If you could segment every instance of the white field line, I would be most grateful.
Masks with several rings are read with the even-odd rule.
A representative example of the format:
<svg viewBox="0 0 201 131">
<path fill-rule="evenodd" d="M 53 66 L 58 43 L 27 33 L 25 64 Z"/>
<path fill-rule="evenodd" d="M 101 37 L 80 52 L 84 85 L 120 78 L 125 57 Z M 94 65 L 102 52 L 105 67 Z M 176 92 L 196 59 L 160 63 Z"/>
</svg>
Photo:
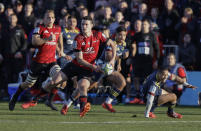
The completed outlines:
<svg viewBox="0 0 201 131">
<path fill-rule="evenodd" d="M 52 124 L 150 124 L 154 123 L 161 124 L 176 123 L 178 124 L 179 123 L 201 123 L 201 121 L 148 121 L 150 120 L 146 121 L 114 121 L 98 122 L 94 122 L 90 121 L 86 122 L 82 122 L 68 121 L 57 121 L 59 122 L 55 121 L 37 121 L 21 120 L 7 120 L 3 119 L 5 120 L 0 120 L 0 123 L 13 123 L 11 122 L 15 123 L 13 122 L 18 123 L 37 123 Z"/>
</svg>

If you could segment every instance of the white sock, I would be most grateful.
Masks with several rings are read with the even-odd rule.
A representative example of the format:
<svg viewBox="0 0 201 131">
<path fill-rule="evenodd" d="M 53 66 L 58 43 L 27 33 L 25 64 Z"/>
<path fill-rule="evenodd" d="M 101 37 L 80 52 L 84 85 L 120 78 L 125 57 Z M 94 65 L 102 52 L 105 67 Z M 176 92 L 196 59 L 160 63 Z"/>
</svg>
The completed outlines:
<svg viewBox="0 0 201 131">
<path fill-rule="evenodd" d="M 67 105 L 68 109 L 72 104 L 74 102 L 70 99 L 67 100 L 69 101 L 65 101 L 64 104 Z"/>
<path fill-rule="evenodd" d="M 110 104 L 112 103 L 113 99 L 114 98 L 108 97 L 107 96 L 105 103 Z"/>
</svg>

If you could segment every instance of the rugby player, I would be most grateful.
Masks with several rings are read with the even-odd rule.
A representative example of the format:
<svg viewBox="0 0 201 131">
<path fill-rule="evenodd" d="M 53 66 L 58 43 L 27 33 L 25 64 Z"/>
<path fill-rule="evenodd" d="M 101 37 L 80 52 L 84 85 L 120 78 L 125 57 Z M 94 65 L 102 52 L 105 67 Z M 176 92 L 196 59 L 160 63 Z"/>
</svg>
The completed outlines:
<svg viewBox="0 0 201 131">
<path fill-rule="evenodd" d="M 182 117 L 182 115 L 178 113 L 174 112 L 173 108 L 175 107 L 177 101 L 177 97 L 174 93 L 170 93 L 160 88 L 167 80 L 168 79 L 170 79 L 176 81 L 179 79 L 176 75 L 172 74 L 168 71 L 168 67 L 161 67 L 159 70 L 154 72 L 147 77 L 143 84 L 143 90 L 146 102 L 145 117 L 148 118 L 156 118 L 155 114 L 153 114 L 153 109 L 155 109 L 151 107 L 158 106 L 168 103 L 169 104 L 167 114 L 169 117 L 181 119 Z M 185 82 L 180 81 L 182 85 L 183 84 L 189 88 L 196 88 L 191 85 Z"/>
<path fill-rule="evenodd" d="M 104 34 L 100 32 L 92 30 L 93 24 L 92 19 L 88 16 L 87 16 L 82 19 L 81 26 L 81 33 L 75 37 L 75 49 L 74 47 L 75 58 L 68 64 L 58 73 L 52 78 L 52 80 L 45 85 L 44 88 L 54 88 L 54 87 L 75 76 L 77 76 L 78 82 L 78 90 L 80 95 L 79 99 L 80 105 L 80 117 L 83 117 L 90 109 L 90 103 L 87 102 L 87 92 L 90 85 L 89 77 L 93 75 L 92 73 L 93 71 L 97 72 L 101 72 L 101 68 L 98 66 L 94 64 L 98 53 L 100 44 L 106 42 L 106 46 L 111 46 L 112 50 L 112 59 L 108 62 L 114 66 L 114 64 L 116 53 L 116 47 L 113 42 L 113 41 L 109 39 L 107 40 Z"/>
<path fill-rule="evenodd" d="M 32 40 L 32 44 L 37 48 L 33 57 L 33 63 L 31 64 L 31 68 L 29 73 L 25 81 L 21 83 L 18 89 L 14 95 L 12 97 L 9 103 L 9 110 L 14 110 L 17 100 L 22 91 L 33 86 L 37 80 L 41 72 L 44 71 L 51 77 L 57 72 L 61 70 L 59 66 L 56 62 L 55 55 L 56 57 L 56 50 L 57 46 L 61 48 L 60 49 L 59 55 L 64 55 L 63 50 L 63 44 L 61 32 L 61 28 L 58 26 L 54 25 L 55 19 L 55 15 L 53 10 L 47 10 L 45 14 L 44 15 L 44 25 L 40 25 L 39 27 L 35 28 L 33 33 Z M 52 90 L 48 90 L 49 92 Z"/>
</svg>

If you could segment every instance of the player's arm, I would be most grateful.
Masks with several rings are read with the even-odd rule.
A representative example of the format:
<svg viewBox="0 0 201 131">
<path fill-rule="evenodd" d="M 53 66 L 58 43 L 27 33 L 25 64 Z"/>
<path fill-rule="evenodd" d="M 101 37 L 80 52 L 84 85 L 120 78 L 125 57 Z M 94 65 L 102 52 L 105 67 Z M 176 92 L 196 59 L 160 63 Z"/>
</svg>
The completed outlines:
<svg viewBox="0 0 201 131">
<path fill-rule="evenodd" d="M 114 66 L 115 61 L 116 57 L 116 44 L 110 39 L 108 39 L 106 43 L 106 46 L 110 46 L 112 48 L 112 52 L 113 56 L 112 54 L 112 60 L 111 58 L 110 63 Z"/>
<path fill-rule="evenodd" d="M 177 74 L 179 75 L 169 73 L 169 79 L 176 82 L 180 84 L 182 84 L 186 82 L 187 82 L 185 70 L 181 67 L 179 67 L 177 71 Z"/>
<path fill-rule="evenodd" d="M 77 61 L 79 64 L 92 69 L 93 70 L 97 70 L 97 66 L 90 63 L 83 59 L 83 54 L 81 50 L 80 51 L 76 50 L 75 49 L 74 55 L 75 53 L 75 57 Z"/>
<path fill-rule="evenodd" d="M 152 107 L 155 96 L 155 93 L 158 87 L 153 83 L 150 87 L 150 88 L 147 95 L 147 100 L 145 112 L 145 117 L 148 118 L 149 118 L 149 114 Z"/>
<path fill-rule="evenodd" d="M 136 47 L 136 42 L 134 41 L 131 46 L 131 55 L 133 58 L 136 54 L 136 50 L 137 52 Z"/>
<path fill-rule="evenodd" d="M 65 57 L 66 56 L 64 52 L 63 51 L 63 37 L 61 33 L 59 36 L 58 42 L 57 46 L 58 45 L 57 47 L 57 51 L 59 55 L 60 56 Z"/>
</svg>

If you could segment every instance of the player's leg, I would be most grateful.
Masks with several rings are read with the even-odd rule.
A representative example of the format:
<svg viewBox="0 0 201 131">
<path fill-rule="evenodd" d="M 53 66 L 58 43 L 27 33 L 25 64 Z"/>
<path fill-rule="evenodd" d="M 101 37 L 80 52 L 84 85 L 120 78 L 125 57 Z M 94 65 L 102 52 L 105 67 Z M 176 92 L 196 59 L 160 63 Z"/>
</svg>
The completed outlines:
<svg viewBox="0 0 201 131">
<path fill-rule="evenodd" d="M 177 118 L 181 119 L 179 118 L 182 118 L 182 115 L 178 113 L 174 112 L 174 108 L 176 105 L 177 100 L 177 96 L 173 93 L 169 93 L 164 90 L 162 90 L 162 95 L 159 96 L 158 101 L 158 106 L 162 105 L 166 103 L 167 103 L 169 104 L 167 114 L 169 117 Z"/>
<path fill-rule="evenodd" d="M 90 109 L 91 108 L 90 103 L 87 103 L 87 95 L 88 89 L 90 86 L 90 80 L 89 82 L 88 78 L 84 78 L 86 77 L 83 78 L 78 81 L 78 88 L 80 95 L 79 99 L 80 105 L 80 117 L 83 117 Z"/>
<path fill-rule="evenodd" d="M 112 84 L 112 87 L 110 88 L 108 97 L 107 97 L 105 102 L 102 105 L 102 107 L 106 109 L 111 112 L 117 112 L 113 109 L 112 104 L 112 102 L 120 93 L 124 88 L 126 86 L 126 82 L 125 79 L 122 74 L 116 71 L 111 74 L 112 75 L 107 76 L 106 80 Z"/>
<path fill-rule="evenodd" d="M 71 87 L 74 86 L 76 86 L 75 90 L 74 90 L 72 94 L 67 101 L 64 101 L 64 104 L 62 108 L 61 113 L 62 115 L 66 115 L 68 110 L 74 101 L 76 101 L 79 97 L 80 96 L 78 87 L 77 83 L 76 85 L 74 84 L 72 85 L 71 82 L 68 82 L 68 83 L 67 87 L 71 86 Z"/>
<path fill-rule="evenodd" d="M 34 85 L 37 80 L 39 73 L 37 72 L 41 72 L 42 68 L 42 65 L 37 63 L 33 62 L 31 67 L 31 71 L 29 72 L 27 77 L 26 78 L 25 82 L 22 82 L 19 86 L 17 90 L 9 102 L 9 110 L 12 110 L 10 111 L 14 110 L 16 102 L 17 102 L 19 96 L 25 89 L 30 88 Z"/>
</svg>

